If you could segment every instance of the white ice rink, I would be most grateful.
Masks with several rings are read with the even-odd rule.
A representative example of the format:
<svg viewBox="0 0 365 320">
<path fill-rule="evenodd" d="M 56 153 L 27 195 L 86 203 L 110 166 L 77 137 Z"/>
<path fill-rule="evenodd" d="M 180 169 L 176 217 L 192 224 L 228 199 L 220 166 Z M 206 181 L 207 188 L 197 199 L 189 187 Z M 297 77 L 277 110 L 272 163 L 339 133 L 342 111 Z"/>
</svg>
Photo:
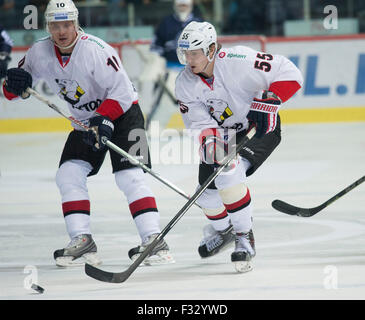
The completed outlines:
<svg viewBox="0 0 365 320">
<path fill-rule="evenodd" d="M 365 122 L 354 123 L 289 125 L 283 127 L 282 142 L 269 159 L 248 181 L 254 207 L 254 229 L 257 250 L 253 271 L 245 274 L 236 273 L 230 261 L 231 249 L 207 260 L 200 259 L 197 249 L 206 220 L 198 208 L 192 207 L 166 237 L 176 261 L 173 265 L 138 268 L 124 284 L 112 284 L 100 282 L 85 275 L 83 268 L 62 269 L 54 266 L 53 251 L 66 245 L 68 241 L 57 187 L 54 179 L 59 159 L 67 133 L 22 134 L 0 135 L 0 299 L 128 299 L 132 300 L 201 299 L 215 300 L 278 299 L 365 299 L 365 182 L 312 218 L 292 217 L 276 211 L 271 206 L 272 199 L 280 199 L 302 207 L 317 206 L 365 174 Z M 125 199 L 116 187 L 108 158 L 99 174 L 89 179 L 92 212 L 91 216 L 93 235 L 103 262 L 102 268 L 111 271 L 123 271 L 130 263 L 127 254 L 128 250 L 140 242 Z M 148 181 L 156 196 L 161 216 L 161 227 L 165 226 L 187 201 L 147 174 Z M 197 165 L 168 165 L 156 164 L 152 169 L 192 195 L 197 184 Z M 42 295 L 25 288 L 24 284 L 37 271 L 38 283 L 46 290 Z"/>
</svg>

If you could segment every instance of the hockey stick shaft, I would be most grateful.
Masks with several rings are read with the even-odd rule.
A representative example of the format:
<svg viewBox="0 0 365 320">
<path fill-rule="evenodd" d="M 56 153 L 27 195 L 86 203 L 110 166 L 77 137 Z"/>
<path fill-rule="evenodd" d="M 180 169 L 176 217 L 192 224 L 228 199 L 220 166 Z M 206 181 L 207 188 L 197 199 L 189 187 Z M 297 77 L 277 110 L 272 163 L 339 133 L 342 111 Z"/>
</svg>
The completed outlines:
<svg viewBox="0 0 365 320">
<path fill-rule="evenodd" d="M 190 196 L 187 194 L 182 190 L 167 180 L 165 179 L 160 175 L 152 170 L 137 159 L 132 156 L 131 155 L 108 140 L 107 140 L 105 144 L 111 149 L 116 152 L 123 156 L 133 163 L 134 164 L 138 166 L 147 172 L 159 181 L 169 187 L 176 192 L 182 196 L 186 199 L 190 199 Z M 197 204 L 194 204 L 200 208 L 201 208 L 201 206 Z"/>
<path fill-rule="evenodd" d="M 66 115 L 59 107 L 43 96 L 36 91 L 31 88 L 28 88 L 26 91 L 33 96 L 42 102 L 46 104 L 51 108 L 62 116 L 70 121 L 75 124 L 79 126 L 85 130 L 89 130 L 89 127 L 87 126 L 82 122 L 71 116 Z"/>
<path fill-rule="evenodd" d="M 365 175 L 347 187 L 320 205 L 316 207 L 310 208 L 303 208 L 297 207 L 283 201 L 279 200 L 274 200 L 272 203 L 273 208 L 281 212 L 291 215 L 295 215 L 303 217 L 310 217 L 316 214 L 337 200 L 365 181 Z"/>
<path fill-rule="evenodd" d="M 162 177 L 157 173 L 152 170 L 137 159 L 104 137 L 103 141 L 108 147 L 122 156 L 128 159 L 133 164 L 138 166 L 147 172 L 155 178 L 182 196 L 186 199 L 190 199 L 190 196 L 182 190 L 167 180 Z M 46 104 L 62 116 L 85 130 L 90 130 L 90 128 L 82 122 L 78 120 L 71 116 L 66 115 L 62 110 L 50 101 L 44 97 L 36 91 L 28 87 L 27 92 L 35 97 L 39 100 Z M 195 205 L 201 208 L 198 204 Z"/>
<path fill-rule="evenodd" d="M 332 203 L 337 200 L 344 195 L 359 185 L 363 182 L 365 181 L 365 175 L 353 183 L 343 190 L 341 191 L 331 198 L 321 205 L 325 205 L 325 207 L 326 207 Z"/>
<path fill-rule="evenodd" d="M 149 244 L 140 255 L 125 271 L 118 273 L 104 271 L 86 263 L 85 266 L 85 271 L 88 276 L 101 281 L 115 283 L 125 282 L 144 260 L 152 251 L 154 247 L 158 244 L 183 216 L 188 210 L 215 179 L 223 170 L 227 165 L 255 134 L 257 132 L 254 126 L 237 146 L 235 150 L 225 157 L 221 165 L 211 174 L 190 199 L 179 211 L 165 227 L 150 245 Z"/>
</svg>

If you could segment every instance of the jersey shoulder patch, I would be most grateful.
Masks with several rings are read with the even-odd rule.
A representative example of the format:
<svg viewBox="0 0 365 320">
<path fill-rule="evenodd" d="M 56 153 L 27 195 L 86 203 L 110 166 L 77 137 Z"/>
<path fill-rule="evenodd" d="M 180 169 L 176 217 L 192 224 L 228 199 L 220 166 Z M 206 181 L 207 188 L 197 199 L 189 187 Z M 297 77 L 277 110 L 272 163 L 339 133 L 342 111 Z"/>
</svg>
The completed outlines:
<svg viewBox="0 0 365 320">
<path fill-rule="evenodd" d="M 237 46 L 228 48 L 223 48 L 218 52 L 217 56 L 219 59 L 223 59 L 227 61 L 230 60 L 234 61 L 235 60 L 244 60 L 248 58 L 249 52 L 247 52 L 251 50 L 245 50 L 247 49 L 251 49 L 244 46 Z"/>
<path fill-rule="evenodd" d="M 83 34 L 80 36 L 80 40 L 83 41 L 88 44 L 92 44 L 95 45 L 101 49 L 105 49 L 107 46 L 107 45 L 104 41 L 97 37 L 93 36 L 89 34 Z"/>
</svg>

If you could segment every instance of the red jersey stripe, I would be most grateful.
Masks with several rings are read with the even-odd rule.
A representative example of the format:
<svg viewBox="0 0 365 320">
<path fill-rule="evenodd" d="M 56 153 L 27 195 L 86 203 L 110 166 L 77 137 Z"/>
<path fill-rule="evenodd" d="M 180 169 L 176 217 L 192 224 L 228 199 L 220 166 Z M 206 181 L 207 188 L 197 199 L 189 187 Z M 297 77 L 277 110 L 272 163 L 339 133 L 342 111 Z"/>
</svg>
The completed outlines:
<svg viewBox="0 0 365 320">
<path fill-rule="evenodd" d="M 301 87 L 298 82 L 294 81 L 276 81 L 278 82 L 274 82 L 270 85 L 269 90 L 270 91 L 277 95 L 281 100 L 283 102 L 287 101 L 290 98 L 298 91 Z"/>
<path fill-rule="evenodd" d="M 122 108 L 119 103 L 115 100 L 111 99 L 105 99 L 107 100 L 103 101 L 96 111 L 98 113 L 112 120 L 112 121 L 120 117 L 124 112 Z"/>
</svg>

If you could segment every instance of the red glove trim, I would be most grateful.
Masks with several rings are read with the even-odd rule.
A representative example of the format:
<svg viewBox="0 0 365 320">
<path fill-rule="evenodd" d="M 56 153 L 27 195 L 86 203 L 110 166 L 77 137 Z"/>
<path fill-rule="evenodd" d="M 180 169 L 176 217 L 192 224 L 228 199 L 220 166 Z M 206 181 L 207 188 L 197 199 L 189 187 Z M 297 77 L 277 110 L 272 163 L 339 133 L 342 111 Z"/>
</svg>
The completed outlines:
<svg viewBox="0 0 365 320">
<path fill-rule="evenodd" d="M 201 146 L 204 141 L 206 140 L 204 139 L 210 136 L 218 137 L 220 138 L 221 136 L 219 132 L 219 129 L 213 128 L 207 128 L 202 131 L 199 136 L 199 142 Z"/>
<path fill-rule="evenodd" d="M 124 112 L 122 108 L 119 103 L 115 100 L 111 99 L 107 99 L 97 108 L 96 112 L 112 120 L 112 121 L 120 117 Z"/>
<path fill-rule="evenodd" d="M 18 96 L 12 93 L 7 91 L 5 87 L 5 80 L 3 83 L 3 89 L 4 97 L 5 95 L 6 99 L 11 100 L 13 100 L 13 99 L 18 97 Z"/>
<path fill-rule="evenodd" d="M 281 100 L 283 102 L 287 101 L 290 98 L 298 91 L 301 87 L 298 82 L 294 81 L 276 81 L 278 82 L 273 82 L 270 86 L 268 90 L 272 92 L 278 96 Z"/>
</svg>

